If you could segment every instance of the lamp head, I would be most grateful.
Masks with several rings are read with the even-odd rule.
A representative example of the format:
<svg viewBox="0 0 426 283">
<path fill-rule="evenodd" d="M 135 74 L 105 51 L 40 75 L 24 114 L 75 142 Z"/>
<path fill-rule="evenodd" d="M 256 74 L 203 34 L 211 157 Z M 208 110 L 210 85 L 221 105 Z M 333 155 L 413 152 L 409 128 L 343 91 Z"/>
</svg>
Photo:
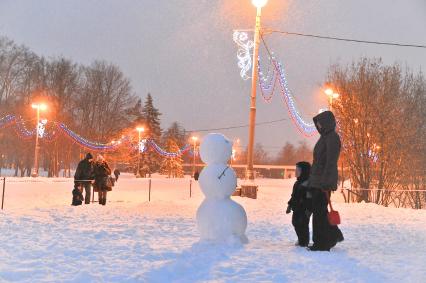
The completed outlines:
<svg viewBox="0 0 426 283">
<path fill-rule="evenodd" d="M 31 105 L 33 109 L 38 109 L 43 111 L 47 109 L 47 105 L 42 103 L 36 103 Z"/>
<path fill-rule="evenodd" d="M 328 96 L 332 96 L 334 92 L 333 90 L 334 89 L 328 88 L 323 92 Z"/>
<path fill-rule="evenodd" d="M 262 8 L 267 4 L 268 0 L 252 0 L 252 4 L 258 8 Z"/>
<path fill-rule="evenodd" d="M 138 127 L 135 129 L 139 132 L 144 132 L 144 127 Z"/>
</svg>

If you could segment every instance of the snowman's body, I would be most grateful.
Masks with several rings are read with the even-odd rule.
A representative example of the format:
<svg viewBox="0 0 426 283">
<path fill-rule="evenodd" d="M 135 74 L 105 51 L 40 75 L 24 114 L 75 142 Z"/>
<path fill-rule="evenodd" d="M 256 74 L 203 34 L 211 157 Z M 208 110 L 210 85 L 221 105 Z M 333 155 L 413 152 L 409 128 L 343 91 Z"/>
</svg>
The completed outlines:
<svg viewBox="0 0 426 283">
<path fill-rule="evenodd" d="M 197 224 L 202 239 L 206 240 L 221 241 L 225 241 L 237 239 L 244 243 L 248 241 L 245 232 L 247 225 L 247 217 L 244 208 L 229 198 L 236 189 L 237 182 L 237 178 L 234 170 L 226 165 L 232 154 L 232 143 L 220 134 L 210 134 L 205 137 L 200 149 L 201 160 L 208 165 L 202 171 L 199 178 L 200 187 L 206 197 L 198 209 L 197 214 Z"/>
</svg>

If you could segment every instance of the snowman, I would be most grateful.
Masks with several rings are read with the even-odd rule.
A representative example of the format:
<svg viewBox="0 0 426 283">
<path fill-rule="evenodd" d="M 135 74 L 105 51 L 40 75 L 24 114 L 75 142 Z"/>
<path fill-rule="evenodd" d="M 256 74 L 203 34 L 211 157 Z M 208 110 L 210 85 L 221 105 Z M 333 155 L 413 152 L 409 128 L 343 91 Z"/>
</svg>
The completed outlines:
<svg viewBox="0 0 426 283">
<path fill-rule="evenodd" d="M 226 137 L 221 134 L 209 134 L 203 140 L 200 147 L 200 154 L 202 161 L 208 165 L 201 171 L 199 179 L 200 186 L 205 198 L 198 209 L 196 217 L 198 229 L 201 235 L 201 239 L 219 242 L 239 241 L 244 244 L 248 242 L 245 232 L 247 225 L 247 217 L 244 208 L 230 198 L 237 186 L 237 178 L 234 170 L 226 165 L 232 154 L 232 143 Z"/>
</svg>

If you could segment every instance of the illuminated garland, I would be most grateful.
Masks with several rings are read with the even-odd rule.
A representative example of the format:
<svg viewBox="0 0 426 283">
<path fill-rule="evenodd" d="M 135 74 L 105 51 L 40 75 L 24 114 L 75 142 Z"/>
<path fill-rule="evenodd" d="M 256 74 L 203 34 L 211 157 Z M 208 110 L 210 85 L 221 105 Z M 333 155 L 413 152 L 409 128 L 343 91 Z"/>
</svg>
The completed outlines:
<svg viewBox="0 0 426 283">
<path fill-rule="evenodd" d="M 105 144 L 94 142 L 92 142 L 80 136 L 74 132 L 69 129 L 66 125 L 62 123 L 58 123 L 57 125 L 58 129 L 62 131 L 65 135 L 83 147 L 94 151 L 104 152 L 107 151 L 112 151 L 116 149 L 119 145 L 120 144 L 109 145 L 111 144 Z"/>
<path fill-rule="evenodd" d="M 177 157 L 182 155 L 187 152 L 191 149 L 191 146 L 188 144 L 184 146 L 182 147 L 184 148 L 179 149 L 178 152 L 167 152 L 160 148 L 154 141 L 149 139 L 147 142 L 157 153 L 163 156 L 170 157 Z"/>
<path fill-rule="evenodd" d="M 0 119 L 0 129 L 2 129 L 12 125 L 15 121 L 15 116 L 11 115 L 6 115 L 6 116 Z"/>
<path fill-rule="evenodd" d="M 73 142 L 82 147 L 97 152 L 111 152 L 116 150 L 125 144 L 130 147 L 133 148 L 142 153 L 147 151 L 149 147 L 153 148 L 160 155 L 170 158 L 180 156 L 186 153 L 193 155 L 190 144 L 187 144 L 176 152 L 168 152 L 164 150 L 151 139 L 145 139 L 135 145 L 131 145 L 128 141 L 128 137 L 123 137 L 119 141 L 112 144 L 107 144 L 89 141 L 68 128 L 65 124 L 61 123 L 53 122 L 54 127 L 48 132 L 45 128 L 47 121 L 44 121 L 38 125 L 38 129 L 39 138 L 44 141 L 49 143 L 57 139 L 60 133 L 64 134 L 68 138 Z M 25 140 L 31 140 L 36 133 L 36 129 L 29 131 L 25 125 L 24 120 L 20 117 L 18 118 L 12 115 L 8 115 L 0 119 L 0 129 L 2 129 L 14 125 L 13 129 L 19 137 Z"/>
<path fill-rule="evenodd" d="M 271 63 L 273 64 L 275 72 L 277 73 L 277 78 L 280 85 L 281 95 L 286 104 L 287 108 L 292 119 L 295 124 L 302 134 L 306 136 L 312 136 L 317 133 L 316 126 L 312 123 L 306 122 L 300 114 L 296 107 L 295 101 L 293 96 L 290 91 L 286 77 L 284 68 L 280 62 L 279 64 L 276 60 L 272 59 Z"/>
<path fill-rule="evenodd" d="M 297 110 L 294 97 L 289 89 L 284 67 L 273 57 L 269 59 L 270 63 L 266 76 L 262 73 L 261 68 L 260 59 L 258 58 L 259 65 L 258 63 L 259 84 L 262 96 L 265 102 L 270 103 L 274 93 L 277 81 L 280 87 L 282 98 L 287 108 L 289 115 L 299 131 L 304 135 L 309 137 L 317 133 L 314 123 L 306 122 Z M 250 55 L 250 49 L 253 48 L 253 41 L 249 40 L 247 32 L 235 31 L 234 30 L 233 39 L 239 47 L 237 55 L 238 61 L 238 66 L 241 70 L 240 75 L 244 80 L 248 80 L 247 72 L 252 68 L 252 61 Z"/>
<path fill-rule="evenodd" d="M 233 38 L 234 42 L 239 46 L 239 48 L 237 52 L 238 66 L 241 70 L 239 75 L 244 79 L 242 80 L 247 80 L 251 78 L 247 74 L 250 70 L 252 66 L 252 62 L 251 58 L 250 49 L 252 49 L 254 45 L 254 41 L 248 40 L 248 35 L 246 32 L 234 31 Z"/>
</svg>

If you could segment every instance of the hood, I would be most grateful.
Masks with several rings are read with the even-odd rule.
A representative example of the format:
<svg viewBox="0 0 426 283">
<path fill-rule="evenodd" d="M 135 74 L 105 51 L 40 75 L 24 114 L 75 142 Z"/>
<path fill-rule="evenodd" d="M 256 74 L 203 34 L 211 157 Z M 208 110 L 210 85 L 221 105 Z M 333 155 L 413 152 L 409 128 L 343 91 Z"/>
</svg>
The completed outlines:
<svg viewBox="0 0 426 283">
<path fill-rule="evenodd" d="M 334 114 L 330 111 L 324 111 L 313 118 L 313 119 L 315 126 L 320 134 L 325 134 L 331 131 L 334 131 L 336 126 L 336 122 Z M 318 122 L 319 122 L 323 128 L 319 129 L 317 124 Z"/>
<path fill-rule="evenodd" d="M 304 181 L 308 179 L 309 178 L 311 166 L 309 162 L 301 161 L 303 162 L 300 162 L 296 163 L 296 167 L 302 168 L 301 169 L 301 173 L 300 177 L 297 178 L 298 181 Z"/>
<path fill-rule="evenodd" d="M 89 159 L 93 159 L 93 155 L 89 152 L 90 153 L 87 153 L 85 158 L 89 160 Z"/>
</svg>

